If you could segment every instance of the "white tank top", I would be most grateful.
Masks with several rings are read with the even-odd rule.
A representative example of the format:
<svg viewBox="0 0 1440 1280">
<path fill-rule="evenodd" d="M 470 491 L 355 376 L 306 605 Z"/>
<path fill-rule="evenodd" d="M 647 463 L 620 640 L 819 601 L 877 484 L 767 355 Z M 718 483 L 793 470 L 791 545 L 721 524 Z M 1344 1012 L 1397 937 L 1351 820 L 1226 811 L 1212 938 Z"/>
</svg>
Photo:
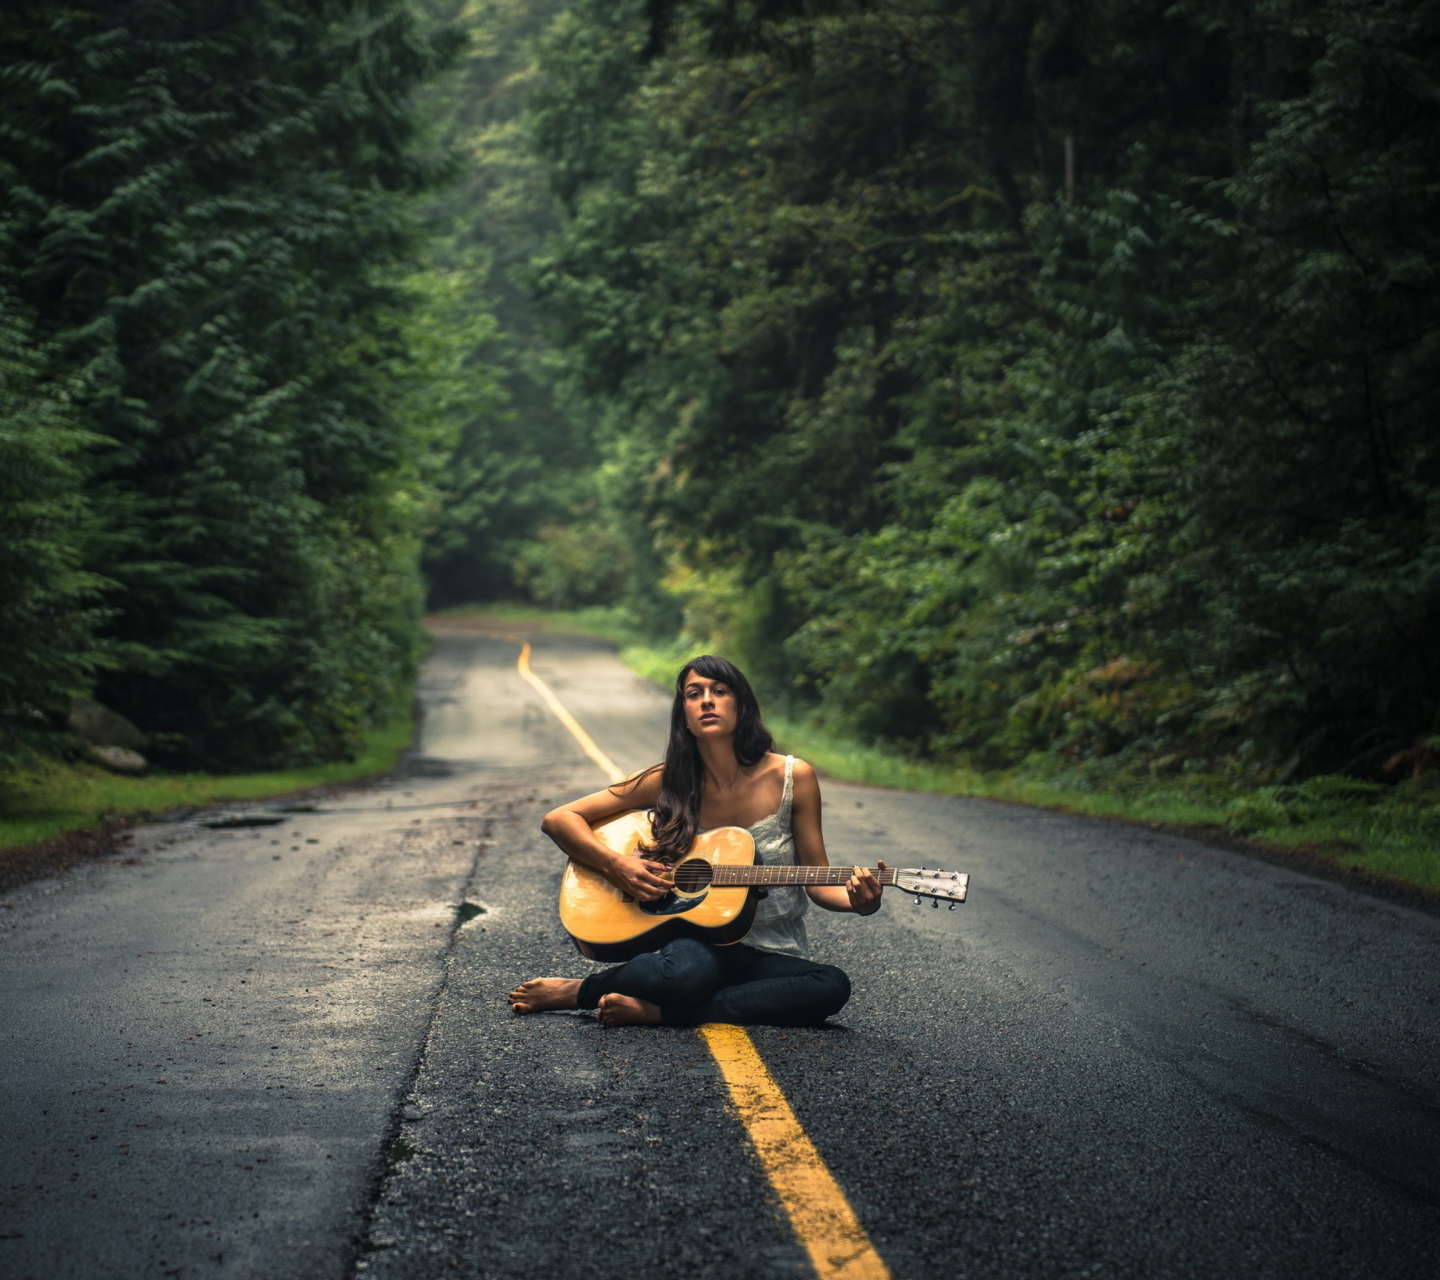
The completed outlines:
<svg viewBox="0 0 1440 1280">
<path fill-rule="evenodd" d="M 809 905 L 809 899 L 803 886 L 769 886 L 765 891 L 767 896 L 759 902 L 751 930 L 742 940 L 743 944 L 762 951 L 808 959 L 809 953 L 804 917 Z M 777 812 L 748 827 L 755 845 L 758 861 L 767 865 L 795 865 L 796 861 L 791 822 L 794 757 L 787 754 L 781 804 Z"/>
</svg>

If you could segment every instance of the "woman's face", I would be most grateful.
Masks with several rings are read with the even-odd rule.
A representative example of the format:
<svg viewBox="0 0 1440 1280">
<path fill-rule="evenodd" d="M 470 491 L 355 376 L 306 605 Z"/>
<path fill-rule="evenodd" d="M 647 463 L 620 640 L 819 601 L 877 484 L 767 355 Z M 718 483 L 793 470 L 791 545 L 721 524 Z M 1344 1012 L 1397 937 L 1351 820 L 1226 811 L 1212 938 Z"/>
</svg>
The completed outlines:
<svg viewBox="0 0 1440 1280">
<path fill-rule="evenodd" d="M 725 738 L 734 734 L 738 721 L 738 711 L 735 697 L 729 685 L 722 680 L 710 679 L 692 670 L 685 673 L 682 689 L 687 727 L 696 740 Z"/>
</svg>

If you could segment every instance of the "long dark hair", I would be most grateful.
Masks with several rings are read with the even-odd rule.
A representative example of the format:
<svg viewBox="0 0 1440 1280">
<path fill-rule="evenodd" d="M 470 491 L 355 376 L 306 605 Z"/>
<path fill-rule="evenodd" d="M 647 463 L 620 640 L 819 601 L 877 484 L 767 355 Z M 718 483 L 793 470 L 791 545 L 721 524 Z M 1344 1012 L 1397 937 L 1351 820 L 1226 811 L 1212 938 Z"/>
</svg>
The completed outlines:
<svg viewBox="0 0 1440 1280">
<path fill-rule="evenodd" d="M 684 685 L 690 672 L 726 684 L 736 699 L 737 723 L 732 743 L 736 761 L 744 768 L 760 762 L 774 747 L 773 737 L 764 725 L 755 693 L 745 675 L 729 661 L 714 655 L 702 655 L 687 662 L 677 674 L 668 742 L 663 765 L 654 766 L 662 770 L 660 793 L 653 807 L 653 843 L 644 851 L 660 862 L 674 863 L 687 852 L 698 830 L 704 767 L 698 744 L 688 728 L 685 711 Z"/>
</svg>

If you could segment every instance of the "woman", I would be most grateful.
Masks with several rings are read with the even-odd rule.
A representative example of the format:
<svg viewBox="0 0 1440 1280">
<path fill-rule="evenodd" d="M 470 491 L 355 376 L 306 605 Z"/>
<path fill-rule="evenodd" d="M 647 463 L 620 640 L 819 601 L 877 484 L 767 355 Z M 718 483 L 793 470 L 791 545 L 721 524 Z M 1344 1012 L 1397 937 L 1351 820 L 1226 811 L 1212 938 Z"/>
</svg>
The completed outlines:
<svg viewBox="0 0 1440 1280">
<path fill-rule="evenodd" d="M 547 813 L 541 828 L 569 857 L 601 872 L 625 893 L 642 902 L 660 898 L 671 886 L 660 877 L 687 851 L 698 830 L 737 825 L 751 832 L 760 862 L 828 866 L 822 834 L 820 789 L 814 770 L 803 762 L 776 754 L 747 678 L 727 660 L 707 655 L 690 661 L 678 675 L 665 763 Z M 870 915 L 881 905 L 881 886 L 871 870 L 861 868 L 842 886 L 771 887 L 758 907 L 751 930 L 740 944 L 719 947 L 686 937 L 586 979 L 543 978 L 524 982 L 507 997 L 518 1014 L 561 1009 L 595 1009 L 605 1025 L 658 1024 L 692 1026 L 711 1021 L 747 1024 L 815 1025 L 839 1011 L 849 998 L 850 981 L 839 968 L 810 961 L 803 917 L 810 901 L 831 911 Z M 592 825 L 632 808 L 653 811 L 653 841 L 644 859 L 613 854 L 592 834 Z"/>
</svg>

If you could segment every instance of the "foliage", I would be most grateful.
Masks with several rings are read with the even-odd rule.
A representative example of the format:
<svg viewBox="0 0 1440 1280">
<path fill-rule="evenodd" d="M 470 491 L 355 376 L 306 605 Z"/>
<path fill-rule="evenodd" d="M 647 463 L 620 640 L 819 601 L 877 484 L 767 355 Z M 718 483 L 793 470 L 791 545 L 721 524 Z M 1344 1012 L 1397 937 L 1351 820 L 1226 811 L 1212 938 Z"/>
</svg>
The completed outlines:
<svg viewBox="0 0 1440 1280">
<path fill-rule="evenodd" d="M 563 212 L 562 229 L 530 268 L 572 400 L 589 407 L 604 460 L 594 491 L 631 544 L 633 608 L 666 580 L 699 631 L 706 614 L 791 698 L 815 702 L 824 721 L 920 753 L 965 753 L 993 767 L 1052 751 L 1075 763 L 1117 757 L 1269 782 L 1337 770 L 1372 774 L 1440 729 L 1436 450 L 1440 4 L 1322 1 L 1237 6 L 1206 0 L 1161 7 L 1125 0 L 997 5 L 908 0 L 869 4 L 572 2 L 544 34 L 531 130 Z"/>
<path fill-rule="evenodd" d="M 516 567 L 517 580 L 536 601 L 541 601 L 556 609 L 572 608 L 604 602 L 615 598 L 625 581 L 627 549 L 607 525 L 594 522 L 578 522 L 570 525 L 550 525 L 539 529 L 534 542 L 521 548 Z"/>
<path fill-rule="evenodd" d="M 558 0 L 468 0 L 464 4 L 432 0 L 435 16 L 463 25 L 471 38 L 458 66 L 428 92 L 445 147 L 467 160 L 459 180 L 429 199 L 424 216 L 436 236 L 430 260 L 463 283 L 460 300 L 472 318 L 472 333 L 453 335 L 470 371 L 485 370 L 488 380 L 460 409 L 457 445 L 433 478 L 439 501 L 425 541 L 424 560 L 431 602 L 437 606 L 513 594 L 528 584 L 545 599 L 579 600 L 570 588 L 555 588 L 564 566 L 540 567 L 548 548 L 588 502 L 590 471 L 596 459 L 582 421 L 554 401 L 549 345 L 538 331 L 523 276 L 557 221 L 543 166 L 534 154 L 522 108 L 535 80 L 533 41 L 559 8 Z"/>
<path fill-rule="evenodd" d="M 103 582 L 84 569 L 88 521 L 80 496 L 77 456 L 88 442 L 71 409 L 72 388 L 45 383 L 45 352 L 36 350 L 24 313 L 7 281 L 0 293 L 0 544 L 6 553 L 0 559 L 0 768 L 12 768 L 33 758 L 35 747 L 59 747 L 53 727 L 54 713 L 88 688 L 99 656 L 90 637 L 98 618 L 90 605 Z"/>
<path fill-rule="evenodd" d="M 549 605 L 620 606 L 643 632 L 733 652 L 792 715 L 902 752 L 997 769 L 1062 761 L 1075 775 L 1268 787 L 1233 822 L 1292 822 L 1306 778 L 1343 773 L 1422 787 L 1440 757 L 1440 463 L 1433 426 L 1440 399 L 1440 0 L 1187 0 L 1162 7 L 1136 0 L 763 0 L 334 0 L 298 9 L 260 0 L 183 7 L 166 0 L 16 0 L 0 33 L 0 539 L 0 766 L 49 744 L 70 696 L 90 691 L 137 721 L 169 764 L 220 768 L 344 759 L 402 698 L 415 661 L 422 555 L 435 604 L 524 593 Z"/>
<path fill-rule="evenodd" d="M 7 560 L 26 557 L 25 537 L 42 544 L 22 611 L 49 610 L 61 624 L 16 642 L 28 714 L 57 715 L 104 658 L 95 693 L 146 730 L 154 753 L 173 764 L 225 769 L 350 758 L 405 694 L 416 657 L 419 584 L 415 570 L 427 455 L 446 446 L 444 412 L 416 411 L 417 293 L 402 282 L 418 241 L 412 206 L 444 173 L 444 160 L 423 138 L 413 92 L 454 53 L 454 34 L 424 25 L 403 0 L 336 0 L 300 8 L 259 0 L 182 7 L 163 0 L 16 0 L 0 33 L 0 175 L 7 213 L 5 321 L 26 353 L 15 361 L 13 437 L 40 479 L 24 529 L 6 530 Z"/>
</svg>

